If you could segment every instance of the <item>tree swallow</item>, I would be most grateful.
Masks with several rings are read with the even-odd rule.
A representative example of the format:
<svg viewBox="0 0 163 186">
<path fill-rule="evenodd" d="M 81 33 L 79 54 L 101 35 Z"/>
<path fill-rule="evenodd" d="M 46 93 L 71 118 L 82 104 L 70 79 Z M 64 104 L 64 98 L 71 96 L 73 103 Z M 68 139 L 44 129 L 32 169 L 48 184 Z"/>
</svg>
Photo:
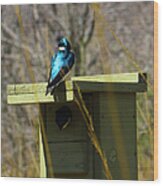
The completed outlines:
<svg viewBox="0 0 163 186">
<path fill-rule="evenodd" d="M 45 95 L 48 95 L 49 92 L 52 96 L 55 88 L 63 81 L 70 71 L 73 65 L 74 65 L 75 57 L 74 53 L 71 50 L 71 46 L 68 40 L 64 37 L 60 39 L 58 43 L 58 50 L 55 55 L 54 54 L 51 60 L 51 67 L 49 76 L 48 83 Z"/>
</svg>

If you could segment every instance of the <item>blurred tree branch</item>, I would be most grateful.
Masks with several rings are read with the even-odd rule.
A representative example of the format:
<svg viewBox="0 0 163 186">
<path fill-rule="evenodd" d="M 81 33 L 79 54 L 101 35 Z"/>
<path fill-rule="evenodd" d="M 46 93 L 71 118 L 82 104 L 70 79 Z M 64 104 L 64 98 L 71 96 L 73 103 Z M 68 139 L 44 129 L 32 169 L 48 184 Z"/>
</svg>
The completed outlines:
<svg viewBox="0 0 163 186">
<path fill-rule="evenodd" d="M 35 55 L 33 50 L 28 46 L 24 44 L 21 44 L 17 41 L 13 41 L 7 38 L 3 38 L 5 37 L 1 38 L 1 41 L 11 46 L 13 46 L 19 49 L 24 49 L 28 51 L 32 56 L 33 57 L 37 56 Z"/>
<path fill-rule="evenodd" d="M 38 12 L 37 7 L 37 5 L 33 5 L 33 11 L 34 25 L 33 24 L 34 31 L 34 35 L 36 43 L 36 47 L 38 59 L 40 60 L 41 64 L 44 64 L 44 60 L 45 62 L 43 55 L 43 53 L 41 47 L 41 37 L 39 25 L 39 19 L 40 21 Z"/>
<path fill-rule="evenodd" d="M 6 23 L 1 22 L 1 26 L 3 31 L 11 38 L 15 40 L 18 40 L 18 36 L 8 27 Z"/>
</svg>

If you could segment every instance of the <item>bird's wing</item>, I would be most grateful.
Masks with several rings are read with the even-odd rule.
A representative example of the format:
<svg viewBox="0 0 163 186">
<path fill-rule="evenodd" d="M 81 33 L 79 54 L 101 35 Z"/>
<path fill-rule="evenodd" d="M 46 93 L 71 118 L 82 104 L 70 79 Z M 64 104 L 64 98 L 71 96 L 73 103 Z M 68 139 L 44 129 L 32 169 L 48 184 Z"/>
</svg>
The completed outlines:
<svg viewBox="0 0 163 186">
<path fill-rule="evenodd" d="M 52 57 L 51 62 L 51 67 L 49 77 L 49 81 L 47 82 L 51 83 L 56 77 L 60 71 L 60 69 L 62 65 L 62 60 L 56 56 L 58 56 L 56 53 L 56 55 Z"/>
<path fill-rule="evenodd" d="M 61 68 L 60 71 L 61 76 L 63 77 L 69 72 L 72 67 L 74 63 L 74 55 L 71 51 L 65 60 L 65 62 Z"/>
<path fill-rule="evenodd" d="M 51 70 L 49 84 L 48 82 L 48 87 L 55 86 L 59 85 L 57 84 L 61 82 L 63 78 L 69 71 L 72 67 L 74 63 L 74 54 L 72 53 L 70 53 L 67 57 L 66 59 L 62 60 L 56 58 L 54 62 L 52 64 Z"/>
<path fill-rule="evenodd" d="M 57 54 L 55 54 L 51 57 L 50 68 L 49 76 L 48 81 L 48 85 L 50 82 L 52 70 L 52 66 L 55 62 L 55 60 L 57 56 Z"/>
<path fill-rule="evenodd" d="M 75 56 L 73 52 L 70 52 L 66 60 L 66 62 L 65 66 L 66 66 L 70 69 L 71 69 L 73 65 L 75 60 Z"/>
</svg>

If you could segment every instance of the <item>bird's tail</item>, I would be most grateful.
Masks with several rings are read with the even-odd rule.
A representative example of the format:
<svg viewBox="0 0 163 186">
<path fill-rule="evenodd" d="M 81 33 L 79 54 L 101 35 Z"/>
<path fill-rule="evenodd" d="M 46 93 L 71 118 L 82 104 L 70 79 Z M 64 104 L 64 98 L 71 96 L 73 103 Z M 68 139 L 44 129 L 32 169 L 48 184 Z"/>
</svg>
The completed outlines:
<svg viewBox="0 0 163 186">
<path fill-rule="evenodd" d="M 52 87 L 47 86 L 47 87 L 46 91 L 45 96 L 47 96 L 49 92 L 52 96 L 54 93 L 54 91 L 56 86 L 52 86 Z"/>
<path fill-rule="evenodd" d="M 47 96 L 49 92 L 48 87 L 47 87 L 46 91 L 45 96 Z"/>
<path fill-rule="evenodd" d="M 47 94 L 50 93 L 52 90 L 52 88 L 48 86 L 50 85 L 47 85 L 45 96 L 49 95 Z"/>
</svg>

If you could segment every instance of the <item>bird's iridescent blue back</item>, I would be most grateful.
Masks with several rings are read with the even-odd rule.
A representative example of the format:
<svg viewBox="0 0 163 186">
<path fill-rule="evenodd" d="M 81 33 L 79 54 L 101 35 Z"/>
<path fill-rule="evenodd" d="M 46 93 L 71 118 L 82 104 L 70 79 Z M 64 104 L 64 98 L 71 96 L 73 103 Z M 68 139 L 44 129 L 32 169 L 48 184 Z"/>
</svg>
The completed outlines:
<svg viewBox="0 0 163 186">
<path fill-rule="evenodd" d="M 58 74 L 62 68 L 67 68 L 71 69 L 71 68 L 74 63 L 74 54 L 71 52 L 63 51 L 59 51 L 52 57 L 51 62 L 51 72 L 50 81 L 52 81 Z"/>
</svg>

